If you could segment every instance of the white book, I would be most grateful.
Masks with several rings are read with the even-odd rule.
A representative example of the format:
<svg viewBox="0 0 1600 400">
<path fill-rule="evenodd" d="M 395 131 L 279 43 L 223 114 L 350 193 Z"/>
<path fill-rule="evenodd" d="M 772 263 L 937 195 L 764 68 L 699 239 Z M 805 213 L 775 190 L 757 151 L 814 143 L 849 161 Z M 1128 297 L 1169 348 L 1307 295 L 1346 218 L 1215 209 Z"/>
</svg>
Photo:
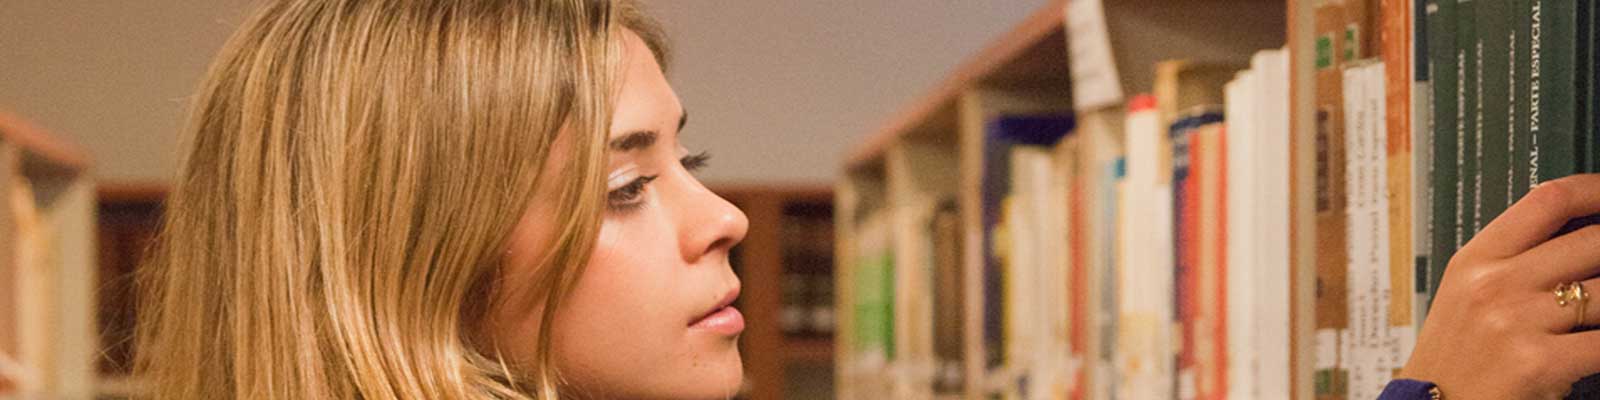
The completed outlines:
<svg viewBox="0 0 1600 400">
<path fill-rule="evenodd" d="M 1430 82 L 1415 82 L 1412 89 L 1413 103 L 1411 112 L 1412 130 L 1411 137 L 1413 158 L 1411 162 L 1412 182 L 1411 192 L 1413 196 L 1412 229 L 1413 249 L 1417 262 L 1427 259 L 1431 251 L 1433 191 L 1431 181 L 1433 154 L 1433 141 L 1432 88 Z M 1419 329 L 1426 316 L 1426 309 L 1431 299 L 1426 291 L 1413 291 L 1413 327 Z M 1427 275 L 1414 275 L 1414 279 L 1427 279 Z"/>
<path fill-rule="evenodd" d="M 1118 296 L 1122 316 L 1118 323 L 1118 348 L 1123 384 L 1119 386 L 1120 398 L 1167 398 L 1174 393 L 1174 360 L 1172 222 L 1170 179 L 1170 171 L 1162 167 L 1166 149 L 1162 142 L 1166 132 L 1162 128 L 1158 110 L 1154 106 L 1130 111 L 1127 118 L 1128 168 L 1123 194 L 1121 247 L 1124 264 Z"/>
<path fill-rule="evenodd" d="M 1254 101 L 1256 72 L 1245 70 L 1225 87 L 1226 127 L 1226 178 L 1225 193 L 1227 233 L 1230 239 L 1226 242 L 1226 260 L 1227 332 L 1229 400 L 1256 399 L 1256 371 L 1254 275 L 1248 251 L 1250 247 L 1247 239 L 1252 237 L 1254 214 L 1242 211 L 1250 209 L 1253 202 L 1251 181 L 1255 158 L 1251 148 L 1257 114 Z"/>
<path fill-rule="evenodd" d="M 1389 338 L 1388 309 L 1391 284 L 1388 265 L 1388 216 L 1387 179 L 1383 111 L 1383 63 L 1369 63 L 1351 67 L 1343 71 L 1345 123 L 1346 173 L 1346 236 L 1347 263 L 1346 286 L 1349 290 L 1346 307 L 1348 326 L 1341 334 L 1340 365 L 1349 375 L 1349 397 L 1354 398 L 1376 398 L 1388 380 L 1393 367 L 1385 365 L 1385 345 Z"/>
<path fill-rule="evenodd" d="M 1059 382 L 1069 354 L 1065 339 L 1066 304 L 1056 301 L 1065 297 L 1066 281 L 1065 247 L 1066 241 L 1066 213 L 1061 201 L 1067 197 L 1056 182 L 1058 176 L 1051 150 L 1043 147 L 1017 146 L 1012 149 L 1013 199 L 1012 207 L 1020 213 L 1020 218 L 1011 220 L 1015 274 L 1011 281 L 1021 301 L 1011 302 L 1013 315 L 1019 316 L 1018 334 L 1008 341 L 1008 356 L 1021 368 L 1029 383 L 1026 399 L 1048 399 Z"/>
<path fill-rule="evenodd" d="M 1120 109 L 1080 113 L 1079 132 L 1084 138 L 1081 162 L 1086 179 L 1084 213 L 1088 229 L 1085 244 L 1089 286 L 1089 321 L 1086 400 L 1104 400 L 1113 398 L 1119 381 L 1114 349 L 1116 345 L 1115 322 L 1120 316 L 1116 302 L 1118 284 L 1119 246 L 1119 192 L 1118 179 L 1123 150 L 1123 127 L 1125 120 Z"/>
<path fill-rule="evenodd" d="M 1251 62 L 1255 77 L 1253 101 L 1256 116 L 1248 146 L 1254 160 L 1245 172 L 1250 175 L 1250 207 L 1242 211 L 1254 214 L 1247 223 L 1252 224 L 1249 237 L 1237 237 L 1249 243 L 1246 251 L 1250 252 L 1249 267 L 1256 274 L 1252 279 L 1256 321 L 1256 344 L 1257 399 L 1282 399 L 1291 397 L 1292 367 L 1290 360 L 1292 331 L 1291 327 L 1290 258 L 1289 191 L 1290 148 L 1289 95 L 1289 63 L 1287 50 L 1278 49 L 1258 52 Z"/>
</svg>

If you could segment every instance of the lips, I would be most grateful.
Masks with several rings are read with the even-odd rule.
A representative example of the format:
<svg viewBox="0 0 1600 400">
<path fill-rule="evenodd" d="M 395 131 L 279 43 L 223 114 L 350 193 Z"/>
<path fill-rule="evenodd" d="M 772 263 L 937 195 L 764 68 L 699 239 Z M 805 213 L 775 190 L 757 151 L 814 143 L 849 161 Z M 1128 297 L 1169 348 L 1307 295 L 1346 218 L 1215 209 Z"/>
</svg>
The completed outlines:
<svg viewBox="0 0 1600 400">
<path fill-rule="evenodd" d="M 689 326 L 696 329 L 703 330 L 718 334 L 731 336 L 736 335 L 743 331 L 745 323 L 742 314 L 731 305 L 738 297 L 740 291 L 737 287 L 724 294 L 719 302 L 702 315 L 690 322 Z"/>
</svg>

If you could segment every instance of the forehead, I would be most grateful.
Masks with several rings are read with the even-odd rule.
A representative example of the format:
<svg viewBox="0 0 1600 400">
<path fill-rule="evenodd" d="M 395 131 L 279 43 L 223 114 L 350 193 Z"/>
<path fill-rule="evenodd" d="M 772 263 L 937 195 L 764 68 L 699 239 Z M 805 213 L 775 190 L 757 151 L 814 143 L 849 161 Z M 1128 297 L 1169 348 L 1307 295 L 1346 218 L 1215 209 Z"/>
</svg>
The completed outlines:
<svg viewBox="0 0 1600 400">
<path fill-rule="evenodd" d="M 652 51 L 640 37 L 631 31 L 626 31 L 623 40 L 624 47 L 621 79 L 613 125 L 613 132 L 626 132 L 644 129 L 667 129 L 675 126 L 681 113 L 681 105 L 678 98 L 667 81 Z"/>
</svg>

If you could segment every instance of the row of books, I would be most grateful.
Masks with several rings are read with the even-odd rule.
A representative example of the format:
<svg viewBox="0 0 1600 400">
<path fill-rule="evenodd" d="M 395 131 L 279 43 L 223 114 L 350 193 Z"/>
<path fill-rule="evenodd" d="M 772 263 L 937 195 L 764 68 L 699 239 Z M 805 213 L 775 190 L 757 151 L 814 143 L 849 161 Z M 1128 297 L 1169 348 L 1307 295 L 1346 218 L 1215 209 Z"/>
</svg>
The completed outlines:
<svg viewBox="0 0 1600 400">
<path fill-rule="evenodd" d="M 847 376 L 874 376 L 881 386 L 864 390 L 897 398 L 927 398 L 978 392 L 1019 399 L 1088 398 L 1221 398 L 1227 393 L 1253 393 L 1258 399 L 1289 396 L 1289 355 L 1288 228 L 1288 57 L 1282 49 L 1257 54 L 1248 67 L 1172 60 L 1157 66 L 1157 95 L 1138 96 L 1126 106 L 1085 113 L 1014 113 L 1001 106 L 973 106 L 982 117 L 978 216 L 982 229 L 969 237 L 961 230 L 961 212 L 953 196 L 871 210 L 857 220 L 857 255 L 852 272 L 855 365 L 845 365 Z M 977 255 L 982 266 L 975 294 L 963 285 L 962 259 Z M 966 346 L 961 326 L 976 315 L 981 346 Z M 976 94 L 963 103 L 1004 103 L 1003 96 Z M 910 236 L 911 246 L 896 246 L 895 235 Z M 1223 106 L 1254 111 L 1223 116 Z M 980 306 L 978 314 L 962 310 L 969 300 Z M 982 368 L 962 369 L 968 359 L 976 359 Z"/>
<path fill-rule="evenodd" d="M 1600 26 L 1596 20 L 1600 7 L 1595 1 L 1563 0 L 1424 0 L 1417 5 L 1414 88 L 1417 109 L 1425 111 L 1418 122 L 1418 146 L 1426 146 L 1428 162 L 1415 165 L 1430 171 L 1423 187 L 1430 197 L 1419 211 L 1419 217 L 1431 220 L 1418 260 L 1424 296 L 1437 290 L 1451 256 L 1500 214 L 1540 183 L 1574 174 L 1600 172 L 1600 50 Z M 1600 398 L 1600 375 L 1580 381 L 1569 398 Z M 1598 221 L 1592 217 L 1571 221 L 1566 231 Z"/>
<path fill-rule="evenodd" d="M 1248 60 L 1166 61 L 1155 66 L 1153 91 L 1116 106 L 1095 108 L 1009 107 L 1011 94 L 977 91 L 962 98 L 960 141 L 950 144 L 903 143 L 916 161 L 897 168 L 893 149 L 888 162 L 891 185 L 897 170 L 919 171 L 939 162 L 960 165 L 961 182 L 948 191 L 920 190 L 917 201 L 887 200 L 856 215 L 851 288 L 854 354 L 842 377 L 865 377 L 892 399 L 975 393 L 1009 399 L 1288 399 L 1308 392 L 1317 400 L 1374 398 L 1405 364 L 1451 257 L 1484 226 L 1540 182 L 1600 169 L 1600 25 L 1595 0 L 1347 0 L 1310 2 L 1310 64 L 1293 64 L 1290 49 L 1263 50 Z M 1292 83 L 1301 71 L 1311 76 L 1309 133 L 1297 136 Z M 1296 199 L 1305 199 L 1311 218 L 1296 218 Z M 1573 396 L 1593 395 L 1599 385 L 1581 384 Z M 1297 164 L 1290 154 L 1309 154 L 1312 159 Z M 1297 275 L 1310 275 L 1309 285 L 1295 285 Z M 1302 253 L 1301 239 L 1315 244 Z"/>
</svg>

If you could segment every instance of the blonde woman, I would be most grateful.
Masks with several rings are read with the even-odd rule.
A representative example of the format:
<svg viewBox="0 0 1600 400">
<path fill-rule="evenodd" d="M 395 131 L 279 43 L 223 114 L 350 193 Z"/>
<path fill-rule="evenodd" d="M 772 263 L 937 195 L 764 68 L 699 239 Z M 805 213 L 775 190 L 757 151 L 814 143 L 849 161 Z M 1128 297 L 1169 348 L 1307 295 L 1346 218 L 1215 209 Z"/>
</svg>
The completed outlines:
<svg viewBox="0 0 1600 400">
<path fill-rule="evenodd" d="M 727 256 L 748 228 L 743 213 L 702 186 L 691 173 L 706 160 L 678 144 L 686 114 L 662 73 L 667 54 L 659 28 L 631 2 L 591 0 L 271 0 L 241 27 L 216 61 L 195 98 L 188 151 L 153 258 L 141 273 L 144 295 L 138 373 L 149 380 L 152 397 L 166 399 L 540 399 L 573 398 L 686 399 L 731 397 L 742 379 L 736 342 L 744 320 L 730 305 L 740 290 Z"/>
</svg>

